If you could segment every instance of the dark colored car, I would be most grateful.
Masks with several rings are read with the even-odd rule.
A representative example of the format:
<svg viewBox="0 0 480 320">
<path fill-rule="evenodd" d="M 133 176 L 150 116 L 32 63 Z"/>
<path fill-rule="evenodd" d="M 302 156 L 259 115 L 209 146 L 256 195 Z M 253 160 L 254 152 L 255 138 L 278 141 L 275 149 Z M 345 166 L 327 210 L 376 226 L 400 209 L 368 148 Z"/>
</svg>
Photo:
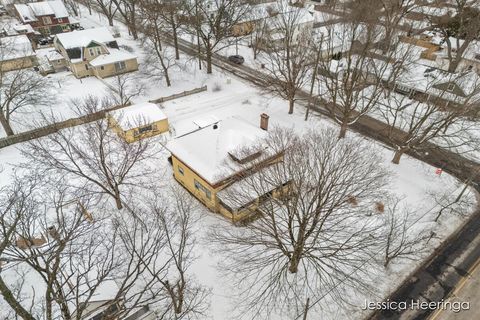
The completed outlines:
<svg viewBox="0 0 480 320">
<path fill-rule="evenodd" d="M 233 56 L 229 56 L 228 59 L 231 63 L 232 62 L 236 64 L 240 64 L 240 65 L 244 63 L 244 58 L 242 56 L 238 55 L 231 55 Z"/>
<path fill-rule="evenodd" d="M 42 38 L 38 40 L 38 44 L 41 45 L 47 45 L 49 42 L 50 41 L 46 38 Z"/>
</svg>

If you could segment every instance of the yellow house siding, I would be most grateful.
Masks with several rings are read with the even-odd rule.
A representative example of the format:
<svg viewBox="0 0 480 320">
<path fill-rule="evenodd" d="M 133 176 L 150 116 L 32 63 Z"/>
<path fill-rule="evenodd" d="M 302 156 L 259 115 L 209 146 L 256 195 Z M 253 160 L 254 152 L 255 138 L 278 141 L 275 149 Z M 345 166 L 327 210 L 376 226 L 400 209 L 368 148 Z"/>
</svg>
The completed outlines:
<svg viewBox="0 0 480 320">
<path fill-rule="evenodd" d="M 94 46 L 83 48 L 83 57 L 88 61 L 90 61 L 94 59 L 100 55 L 109 53 L 108 52 L 107 49 L 103 46 L 99 45 L 95 45 L 97 46 Z M 92 50 L 92 54 L 91 52 Z"/>
<path fill-rule="evenodd" d="M 181 161 L 174 156 L 176 155 L 172 155 L 172 162 L 174 174 L 175 179 L 181 183 L 184 187 L 211 210 L 217 213 L 217 208 L 218 202 L 216 198 L 216 192 L 219 191 L 214 189 L 213 187 Z M 210 198 L 208 198 L 205 192 L 196 188 L 195 185 L 195 180 L 197 181 L 210 192 Z"/>
<path fill-rule="evenodd" d="M 8 60 L 2 61 L 0 61 L 0 71 L 5 72 L 33 67 L 39 65 L 35 56 L 28 56 L 30 57 L 26 57 Z"/>
<path fill-rule="evenodd" d="M 89 76 L 93 74 L 93 70 L 90 65 L 86 62 L 82 61 L 83 62 L 73 63 L 69 63 L 70 69 L 71 72 L 78 78 Z"/>
<path fill-rule="evenodd" d="M 135 59 L 130 59 L 125 61 L 125 69 L 121 70 L 122 71 L 117 71 L 114 63 L 109 64 L 101 66 L 92 67 L 94 71 L 93 72 L 94 75 L 100 78 L 104 78 L 121 74 L 138 70 L 138 64 L 137 59 L 133 58 Z"/>
<path fill-rule="evenodd" d="M 161 134 L 168 131 L 169 129 L 168 119 L 164 119 L 153 123 L 151 125 L 155 126 L 155 130 L 145 132 L 141 134 L 134 134 L 140 128 L 135 128 L 128 130 L 123 130 L 115 119 L 108 114 L 107 118 L 110 128 L 127 142 L 130 143 L 146 138 Z"/>
<path fill-rule="evenodd" d="M 247 35 L 253 32 L 255 28 L 255 24 L 252 22 L 242 22 L 237 24 L 232 27 L 232 35 L 235 36 L 242 36 Z"/>
<path fill-rule="evenodd" d="M 233 222 L 238 222 L 249 218 L 257 211 L 258 205 L 258 199 L 248 206 L 238 211 L 231 211 L 222 205 L 222 204 L 217 197 L 217 193 L 228 186 L 232 180 L 228 179 L 224 183 L 220 183 L 215 186 L 212 186 L 180 160 L 172 153 L 172 163 L 174 174 L 174 178 L 179 182 L 192 194 L 213 212 L 218 213 Z M 206 195 L 204 191 L 200 190 L 195 187 L 195 180 L 197 181 L 209 191 L 211 195 L 210 200 Z M 267 161 L 268 165 L 283 160 L 283 155 L 280 154 Z M 279 196 L 285 187 L 279 187 L 279 189 L 273 191 L 273 196 Z"/>
</svg>

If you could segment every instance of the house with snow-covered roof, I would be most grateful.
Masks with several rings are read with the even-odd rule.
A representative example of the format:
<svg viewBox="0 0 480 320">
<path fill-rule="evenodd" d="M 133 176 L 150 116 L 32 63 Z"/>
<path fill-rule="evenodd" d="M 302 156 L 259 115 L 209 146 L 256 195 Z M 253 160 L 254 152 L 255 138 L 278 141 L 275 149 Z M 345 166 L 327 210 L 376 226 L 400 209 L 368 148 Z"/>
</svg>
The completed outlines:
<svg viewBox="0 0 480 320">
<path fill-rule="evenodd" d="M 12 36 L 0 38 L 0 70 L 3 72 L 22 69 L 30 68 L 38 64 L 37 58 L 30 41 L 26 35 L 15 35 L 17 36 Z"/>
<path fill-rule="evenodd" d="M 175 179 L 193 195 L 213 212 L 218 213 L 234 222 L 250 219 L 261 201 L 257 197 L 231 202 L 229 188 L 236 184 L 241 184 L 245 177 L 253 175 L 263 168 L 273 165 L 283 160 L 283 152 L 274 151 L 265 144 L 264 140 L 267 136 L 268 121 L 266 115 L 262 115 L 261 127 L 255 126 L 241 118 L 234 116 L 200 127 L 196 130 L 177 137 L 166 145 L 171 154 L 171 160 Z M 273 192 L 285 186 L 272 186 L 270 191 Z"/>
<path fill-rule="evenodd" d="M 288 26 L 291 28 L 293 42 L 301 45 L 303 40 L 301 36 L 302 33 L 309 33 L 312 31 L 315 20 L 312 13 L 305 8 L 292 5 L 287 1 L 279 1 L 281 2 L 264 3 L 253 6 L 251 12 L 254 17 L 262 17 L 261 20 L 264 20 L 264 27 L 266 31 L 262 37 L 260 47 L 273 47 L 277 44 L 280 45 L 284 42 L 285 36 L 285 27 Z"/>
<path fill-rule="evenodd" d="M 167 117 L 163 112 L 156 104 L 148 102 L 136 104 L 108 113 L 107 117 L 109 126 L 121 137 L 127 142 L 131 143 L 145 138 L 154 136 L 169 131 L 169 126 Z"/>
<path fill-rule="evenodd" d="M 101 28 L 96 28 L 70 32 L 56 35 L 54 42 L 54 46 L 65 59 L 68 67 L 73 74 L 78 78 L 90 76 L 95 76 L 99 78 L 104 78 L 138 70 L 138 66 L 137 57 L 133 54 L 119 48 L 118 43 L 105 26 Z"/>
<path fill-rule="evenodd" d="M 15 4 L 14 6 L 15 12 L 17 16 L 23 24 L 32 26 L 31 27 L 36 31 L 44 35 L 56 34 L 64 32 L 70 31 L 70 19 L 68 11 L 62 1 L 58 0 L 54 0 L 52 1 L 48 1 L 32 2 L 24 4 Z"/>
<path fill-rule="evenodd" d="M 461 58 L 457 67 L 457 71 L 473 70 L 480 74 L 480 40 L 474 40 L 469 43 L 461 54 Z M 446 41 L 442 41 L 442 50 L 438 54 L 438 62 L 442 69 L 448 70 L 449 63 L 448 50 Z M 450 37 L 449 41 L 451 45 L 451 54 L 453 59 L 457 56 L 459 48 L 465 45 L 465 40 L 452 37 Z"/>
</svg>

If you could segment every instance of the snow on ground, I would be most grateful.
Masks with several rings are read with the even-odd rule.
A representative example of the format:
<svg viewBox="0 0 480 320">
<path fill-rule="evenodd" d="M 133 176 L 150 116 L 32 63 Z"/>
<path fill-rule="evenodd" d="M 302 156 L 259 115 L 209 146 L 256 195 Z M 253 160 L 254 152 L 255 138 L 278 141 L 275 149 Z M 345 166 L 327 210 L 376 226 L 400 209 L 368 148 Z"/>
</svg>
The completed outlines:
<svg viewBox="0 0 480 320">
<path fill-rule="evenodd" d="M 168 139 L 171 139 L 181 131 L 188 130 L 192 121 L 210 117 L 220 120 L 233 115 L 239 116 L 257 127 L 260 122 L 260 114 L 266 112 L 270 117 L 270 127 L 285 126 L 293 128 L 297 131 L 334 125 L 326 119 L 313 117 L 307 123 L 303 119 L 303 110 L 300 106 L 292 116 L 287 114 L 288 105 L 286 101 L 263 95 L 254 88 L 234 78 L 227 85 L 227 78 L 231 77 L 216 70 L 207 83 L 215 82 L 220 84 L 221 90 L 213 92 L 211 88 L 206 92 L 163 103 L 162 107 L 173 129 Z M 415 219 L 435 205 L 430 197 L 430 192 L 453 192 L 459 187 L 453 178 L 447 174 L 435 175 L 435 168 L 405 156 L 399 165 L 391 164 L 392 151 L 371 140 L 371 150 L 384 160 L 385 165 L 391 173 L 391 189 L 397 196 L 405 198 L 405 202 L 411 207 L 417 208 Z M 208 229 L 217 225 L 224 225 L 229 223 L 200 206 L 197 214 L 203 217 L 199 222 L 200 240 L 197 249 L 198 259 L 192 267 L 193 272 L 202 284 L 212 288 L 211 319 L 225 319 L 231 310 L 235 289 L 230 287 L 220 278 L 216 267 L 220 258 L 211 255 L 207 232 Z M 382 284 L 377 295 L 382 296 L 401 282 L 403 277 L 419 262 L 412 264 L 394 264 L 383 276 Z M 0 176 L 0 186 L 8 183 L 9 174 L 22 159 L 17 146 L 0 149 L 0 162 L 5 170 Z M 445 237 L 459 226 L 461 219 L 455 216 L 446 216 L 436 227 L 439 235 Z M 165 178 L 174 183 L 171 170 L 167 161 L 168 153 L 167 151 L 157 165 L 165 170 Z M 433 213 L 424 217 L 425 222 L 433 219 Z"/>
<path fill-rule="evenodd" d="M 300 132 L 310 128 L 314 129 L 334 125 L 327 119 L 313 115 L 308 122 L 303 121 L 304 113 L 303 107 L 297 106 L 293 115 L 287 115 L 288 105 L 286 101 L 266 95 L 242 81 L 215 69 L 213 75 L 207 75 L 202 71 L 197 71 L 195 63 L 186 64 L 183 72 L 177 71 L 172 80 L 172 88 L 167 88 L 163 82 L 153 83 L 145 81 L 149 86 L 143 95 L 135 98 L 133 102 L 140 102 L 194 88 L 204 84 L 208 86 L 208 92 L 198 94 L 166 102 L 160 105 L 167 116 L 172 129 L 165 137 L 171 139 L 180 134 L 192 130 L 193 121 L 207 118 L 220 120 L 232 116 L 239 116 L 257 127 L 260 122 L 260 113 L 267 113 L 270 117 L 270 127 L 285 126 Z M 381 158 L 391 173 L 391 189 L 397 196 L 405 198 L 403 203 L 414 209 L 414 218 L 428 223 L 434 219 L 435 211 L 431 210 L 435 205 L 430 193 L 452 194 L 461 187 L 454 178 L 446 174 L 436 175 L 434 168 L 405 155 L 399 165 L 395 165 L 390 162 L 394 152 L 371 140 L 371 152 Z M 197 226 L 199 242 L 195 251 L 199 257 L 191 267 L 199 282 L 212 289 L 210 314 L 205 318 L 217 320 L 228 320 L 236 301 L 232 297 L 237 293 L 236 288 L 231 288 L 225 280 L 220 277 L 217 266 L 222 257 L 212 255 L 207 230 L 220 225 L 230 225 L 228 222 L 199 205 L 195 214 L 202 217 Z M 104 82 L 92 77 L 80 80 L 76 79 L 67 72 L 51 75 L 52 80 L 57 80 L 58 87 L 52 89 L 62 102 L 51 106 L 53 112 L 58 112 L 67 117 L 70 113 L 66 101 L 72 98 L 80 98 L 87 94 L 103 94 L 106 88 L 105 83 L 111 83 L 112 79 L 108 79 Z M 389 269 L 376 275 L 379 300 L 403 280 L 421 261 L 400 263 L 394 261 Z M 21 144 L 0 149 L 0 185 L 9 184 L 10 175 L 18 164 L 24 161 L 19 151 Z M 435 226 L 435 232 L 443 239 L 462 223 L 462 217 L 445 214 Z M 164 174 L 164 180 L 169 181 L 158 188 L 177 183 L 173 179 L 171 169 L 167 159 L 169 154 L 165 150 L 161 161 L 155 163 Z M 127 38 L 124 26 L 119 26 L 123 38 L 118 43 L 131 47 L 142 60 L 140 48 L 137 43 Z M 81 20 L 85 27 L 100 25 L 96 15 L 90 16 L 84 14 Z M 344 311 L 340 318 L 348 319 L 359 318 L 361 314 L 356 307 L 356 312 Z M 314 318 L 329 319 L 338 318 L 338 314 L 317 314 Z M 433 247 L 439 241 L 430 243 Z M 244 319 L 252 319 L 246 314 Z M 363 301 L 363 297 L 358 297 L 359 301 Z M 137 74 L 141 76 L 141 69 Z M 236 49 L 232 47 L 229 51 Z"/>
</svg>

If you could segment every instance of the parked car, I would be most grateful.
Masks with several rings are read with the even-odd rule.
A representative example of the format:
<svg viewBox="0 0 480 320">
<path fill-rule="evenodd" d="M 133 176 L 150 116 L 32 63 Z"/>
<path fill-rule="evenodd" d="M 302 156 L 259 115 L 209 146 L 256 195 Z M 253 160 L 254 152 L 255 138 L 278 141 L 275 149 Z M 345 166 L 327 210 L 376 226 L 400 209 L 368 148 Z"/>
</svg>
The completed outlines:
<svg viewBox="0 0 480 320">
<path fill-rule="evenodd" d="M 244 58 L 242 56 L 238 55 L 231 55 L 233 56 L 229 56 L 228 59 L 230 62 L 241 65 L 242 64 L 244 63 Z"/>
<path fill-rule="evenodd" d="M 42 38 L 38 39 L 38 44 L 41 45 L 47 45 L 49 42 L 50 41 L 46 38 Z"/>
</svg>

